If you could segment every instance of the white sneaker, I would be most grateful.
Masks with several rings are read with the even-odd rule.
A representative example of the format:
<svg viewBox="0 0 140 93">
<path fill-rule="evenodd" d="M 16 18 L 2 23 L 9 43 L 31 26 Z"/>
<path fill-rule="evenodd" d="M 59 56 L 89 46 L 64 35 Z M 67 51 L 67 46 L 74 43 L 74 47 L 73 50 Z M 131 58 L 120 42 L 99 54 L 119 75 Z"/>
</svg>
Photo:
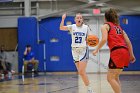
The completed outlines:
<svg viewBox="0 0 140 93">
<path fill-rule="evenodd" d="M 89 88 L 88 86 L 87 93 L 95 93 L 90 86 Z"/>
</svg>

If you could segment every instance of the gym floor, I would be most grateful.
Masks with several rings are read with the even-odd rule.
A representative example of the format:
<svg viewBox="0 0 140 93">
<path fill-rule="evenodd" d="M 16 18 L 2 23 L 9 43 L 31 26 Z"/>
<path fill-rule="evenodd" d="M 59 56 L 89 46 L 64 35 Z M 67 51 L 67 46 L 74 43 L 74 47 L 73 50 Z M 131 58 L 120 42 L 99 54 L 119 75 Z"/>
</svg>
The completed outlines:
<svg viewBox="0 0 140 93">
<path fill-rule="evenodd" d="M 13 80 L 9 80 L 2 82 L 0 82 L 0 93 L 86 93 L 86 88 L 85 88 L 83 83 L 80 77 L 76 74 L 57 74 L 48 73 L 44 74 L 40 74 L 39 76 L 34 76 L 33 78 L 31 74 L 23 76 L 13 76 Z M 91 82 L 92 87 L 96 93 L 113 93 L 112 89 L 108 83 L 106 79 L 106 74 L 88 74 L 88 76 Z M 120 78 L 122 86 L 122 93 L 139 93 L 140 89 L 139 87 L 140 85 L 140 80 L 139 82 L 140 75 L 124 75 L 124 74 L 120 76 Z"/>
</svg>

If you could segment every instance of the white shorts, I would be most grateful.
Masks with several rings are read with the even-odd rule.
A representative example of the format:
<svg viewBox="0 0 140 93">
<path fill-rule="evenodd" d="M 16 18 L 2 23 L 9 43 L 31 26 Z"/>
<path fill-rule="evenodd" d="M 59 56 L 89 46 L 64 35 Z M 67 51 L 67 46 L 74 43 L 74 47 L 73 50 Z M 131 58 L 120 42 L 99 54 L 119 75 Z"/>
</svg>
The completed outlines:
<svg viewBox="0 0 140 93">
<path fill-rule="evenodd" d="M 72 47 L 72 51 L 73 59 L 75 63 L 80 61 L 85 62 L 87 62 L 89 57 L 89 54 L 88 47 Z"/>
</svg>

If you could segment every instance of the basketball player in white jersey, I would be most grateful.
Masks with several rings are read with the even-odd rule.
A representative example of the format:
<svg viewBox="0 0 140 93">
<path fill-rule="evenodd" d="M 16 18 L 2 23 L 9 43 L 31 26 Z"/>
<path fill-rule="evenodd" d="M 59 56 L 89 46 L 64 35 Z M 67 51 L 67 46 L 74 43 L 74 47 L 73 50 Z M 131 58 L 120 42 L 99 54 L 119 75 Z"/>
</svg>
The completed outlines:
<svg viewBox="0 0 140 93">
<path fill-rule="evenodd" d="M 77 24 L 67 25 L 69 26 L 64 26 L 64 21 L 66 17 L 66 14 L 63 15 L 62 18 L 60 25 L 60 30 L 67 31 L 67 30 L 70 31 L 72 39 L 72 43 L 71 45 L 72 49 L 72 53 L 74 61 L 78 71 L 78 73 L 81 77 L 85 85 L 86 87 L 87 85 L 87 93 L 94 93 L 92 89 L 91 88 L 90 83 L 86 74 L 86 69 L 88 58 L 88 50 L 86 40 L 88 33 L 89 29 L 88 31 L 88 26 L 84 24 L 83 23 L 83 18 L 81 14 L 79 12 L 77 15 L 76 13 L 75 22 Z"/>
</svg>

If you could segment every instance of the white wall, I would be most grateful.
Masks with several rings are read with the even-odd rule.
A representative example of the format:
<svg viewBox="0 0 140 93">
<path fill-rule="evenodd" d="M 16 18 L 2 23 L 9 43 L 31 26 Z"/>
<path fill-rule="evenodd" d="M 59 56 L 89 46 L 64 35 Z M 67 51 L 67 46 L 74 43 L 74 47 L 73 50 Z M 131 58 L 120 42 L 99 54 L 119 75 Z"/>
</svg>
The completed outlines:
<svg viewBox="0 0 140 93">
<path fill-rule="evenodd" d="M 19 17 L 0 17 L 0 28 L 6 28 L 7 27 L 8 28 L 13 27 L 17 27 L 17 18 Z"/>
<path fill-rule="evenodd" d="M 89 56 L 90 54 L 90 58 L 87 66 L 87 72 L 91 73 L 94 72 L 107 72 L 107 67 L 109 59 L 109 50 L 106 44 L 104 47 L 103 45 L 103 47 L 97 55 L 98 56 L 94 56 L 93 57 L 92 52 L 95 48 L 89 47 L 90 52 Z M 101 41 L 101 31 L 100 29 L 104 22 L 104 20 L 103 16 L 98 16 L 96 17 L 86 17 L 84 18 L 88 20 L 84 20 L 86 21 L 86 25 L 87 23 L 91 29 L 93 34 L 98 36 Z"/>
</svg>

